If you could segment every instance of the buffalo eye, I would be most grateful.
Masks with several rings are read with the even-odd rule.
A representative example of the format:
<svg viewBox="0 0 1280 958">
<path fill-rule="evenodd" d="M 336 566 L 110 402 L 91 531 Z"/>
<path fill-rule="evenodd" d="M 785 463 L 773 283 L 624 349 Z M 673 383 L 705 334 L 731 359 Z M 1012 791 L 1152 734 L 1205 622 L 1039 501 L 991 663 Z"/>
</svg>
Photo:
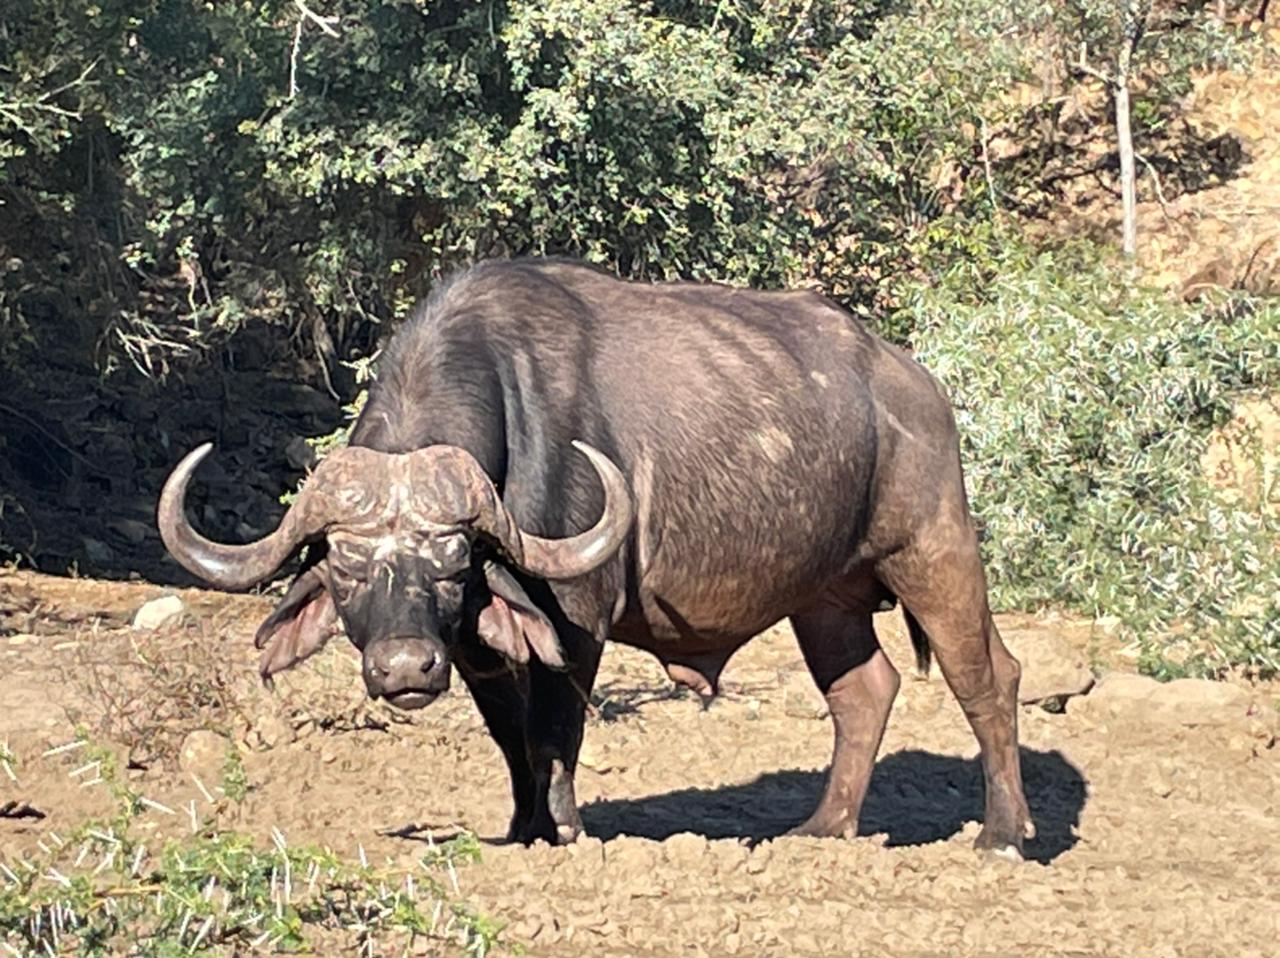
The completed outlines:
<svg viewBox="0 0 1280 958">
<path fill-rule="evenodd" d="M 367 551 L 349 546 L 345 548 L 335 548 L 330 550 L 329 565 L 333 584 L 342 592 L 349 593 L 367 577 L 369 558 Z"/>
<path fill-rule="evenodd" d="M 435 583 L 437 599 L 442 611 L 455 615 L 461 608 L 463 599 L 463 586 L 461 582 L 450 580 L 443 580 Z"/>
<path fill-rule="evenodd" d="M 446 574 L 458 572 L 469 563 L 470 544 L 465 532 L 451 532 L 436 537 L 432 550 L 435 561 Z"/>
<path fill-rule="evenodd" d="M 331 580 L 340 598 L 345 598 L 355 589 L 359 582 L 358 578 L 352 571 L 331 563 Z"/>
</svg>

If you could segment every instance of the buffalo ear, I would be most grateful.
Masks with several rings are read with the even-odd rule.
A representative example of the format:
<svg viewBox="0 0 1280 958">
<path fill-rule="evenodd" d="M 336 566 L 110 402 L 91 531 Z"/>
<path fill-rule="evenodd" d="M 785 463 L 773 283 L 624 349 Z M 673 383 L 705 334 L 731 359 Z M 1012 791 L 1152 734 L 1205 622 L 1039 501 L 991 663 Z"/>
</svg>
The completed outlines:
<svg viewBox="0 0 1280 958">
<path fill-rule="evenodd" d="M 548 618 L 533 602 L 509 571 L 494 562 L 485 562 L 485 575 L 491 595 L 491 602 L 480 611 L 477 632 L 482 641 L 511 660 L 522 664 L 528 662 L 530 649 L 544 665 L 557 669 L 565 668 L 564 656 L 554 627 Z"/>
<path fill-rule="evenodd" d="M 322 649 L 329 639 L 340 632 L 336 607 L 324 583 L 324 562 L 308 569 L 299 575 L 279 605 L 257 630 L 254 642 L 256 648 L 265 650 L 258 664 L 263 683 L 271 687 L 275 674 L 293 667 Z"/>
</svg>

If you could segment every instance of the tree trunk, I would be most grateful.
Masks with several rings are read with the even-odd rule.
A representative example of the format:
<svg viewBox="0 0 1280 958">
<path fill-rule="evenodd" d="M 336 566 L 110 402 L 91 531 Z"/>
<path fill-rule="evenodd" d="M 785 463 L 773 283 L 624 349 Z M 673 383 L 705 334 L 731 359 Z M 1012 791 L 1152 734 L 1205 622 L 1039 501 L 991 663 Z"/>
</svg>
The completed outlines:
<svg viewBox="0 0 1280 958">
<path fill-rule="evenodd" d="M 1136 252 L 1136 173 L 1131 121 L 1130 75 L 1134 51 L 1140 35 L 1139 6 L 1137 0 L 1128 0 L 1125 8 L 1124 35 L 1118 58 L 1114 89 L 1114 100 L 1123 210 L 1123 252 L 1126 257 L 1133 257 Z"/>
<path fill-rule="evenodd" d="M 1123 253 L 1131 258 L 1136 252 L 1136 180 L 1135 159 L 1130 119 L 1130 90 L 1126 79 L 1117 82 L 1114 94 L 1123 210 Z"/>
</svg>

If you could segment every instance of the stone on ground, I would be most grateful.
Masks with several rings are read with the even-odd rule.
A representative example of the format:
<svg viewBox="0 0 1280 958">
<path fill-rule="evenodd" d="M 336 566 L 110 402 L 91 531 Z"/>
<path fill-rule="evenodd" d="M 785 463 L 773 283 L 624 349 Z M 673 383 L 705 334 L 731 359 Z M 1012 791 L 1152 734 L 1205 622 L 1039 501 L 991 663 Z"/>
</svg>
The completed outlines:
<svg viewBox="0 0 1280 958">
<path fill-rule="evenodd" d="M 225 762 L 229 742 L 224 736 L 209 730 L 197 730 L 188 734 L 183 740 L 179 755 L 179 765 L 184 772 L 200 779 L 203 784 L 210 786 L 220 780 Z"/>
<path fill-rule="evenodd" d="M 184 612 L 185 607 L 180 597 L 169 595 L 149 601 L 139 608 L 132 623 L 134 629 L 145 630 L 151 630 L 158 629 L 169 623 Z"/>
</svg>

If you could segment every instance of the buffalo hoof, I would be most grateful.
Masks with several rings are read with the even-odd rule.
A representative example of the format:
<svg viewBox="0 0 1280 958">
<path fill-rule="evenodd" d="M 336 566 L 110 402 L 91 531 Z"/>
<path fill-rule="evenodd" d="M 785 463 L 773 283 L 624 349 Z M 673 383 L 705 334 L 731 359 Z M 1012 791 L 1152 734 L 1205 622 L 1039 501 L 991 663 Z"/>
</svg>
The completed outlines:
<svg viewBox="0 0 1280 958">
<path fill-rule="evenodd" d="M 846 816 L 815 814 L 803 823 L 791 829 L 785 833 L 786 837 L 842 838 L 849 839 L 856 837 L 857 831 L 857 822 L 851 820 Z"/>
<path fill-rule="evenodd" d="M 578 841 L 584 833 L 581 823 L 554 824 L 548 820 L 518 825 L 514 821 L 507 835 L 507 842 L 511 844 L 520 844 L 530 846 L 540 841 L 553 846 L 569 845 Z"/>
<path fill-rule="evenodd" d="M 977 851 L 1014 861 L 1021 861 L 1025 859 L 1024 840 L 1034 838 L 1035 834 L 1034 824 L 1028 819 L 1019 826 L 1011 826 L 1000 827 L 993 824 L 985 825 L 973 845 Z"/>
</svg>

